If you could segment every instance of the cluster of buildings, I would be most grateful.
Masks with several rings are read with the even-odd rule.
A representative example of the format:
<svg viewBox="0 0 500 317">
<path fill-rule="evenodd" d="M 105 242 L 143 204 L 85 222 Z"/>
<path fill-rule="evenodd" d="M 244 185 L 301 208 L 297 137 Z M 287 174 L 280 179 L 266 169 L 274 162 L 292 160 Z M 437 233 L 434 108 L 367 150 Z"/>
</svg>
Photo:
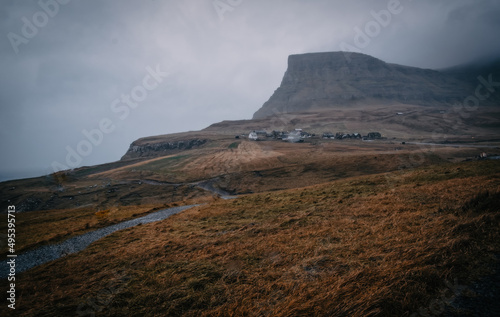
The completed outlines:
<svg viewBox="0 0 500 317">
<path fill-rule="evenodd" d="M 371 132 L 369 133 L 365 136 L 363 136 L 359 133 L 348 133 L 338 132 L 335 134 L 329 132 L 325 132 L 322 136 L 323 139 L 359 139 L 368 140 L 381 139 L 382 135 L 378 132 Z"/>
<path fill-rule="evenodd" d="M 357 133 L 352 133 L 352 134 L 340 132 L 338 132 L 335 134 L 334 134 L 330 132 L 324 132 L 322 136 L 323 139 L 360 139 L 362 138 L 361 134 Z"/>
<path fill-rule="evenodd" d="M 294 143 L 303 142 L 305 139 L 317 137 L 315 136 L 317 135 L 306 132 L 301 129 L 296 129 L 290 132 L 284 131 L 275 131 L 269 132 L 262 130 L 255 130 L 249 133 L 248 138 L 249 140 L 258 141 L 273 139 L 276 140 L 280 140 Z M 334 134 L 330 132 L 326 132 L 322 134 L 321 138 L 326 139 L 362 139 L 366 140 L 381 139 L 382 137 L 379 132 L 370 132 L 367 136 L 363 136 L 359 133 L 346 133 L 338 132 Z M 235 137 L 239 139 L 239 136 Z"/>
<path fill-rule="evenodd" d="M 261 140 L 272 139 L 285 141 L 292 142 L 303 142 L 303 140 L 307 138 L 311 138 L 315 134 L 311 134 L 300 129 L 296 129 L 290 132 L 284 131 L 278 131 L 274 130 L 270 133 L 262 130 L 259 131 L 255 130 L 249 133 L 248 138 L 250 140 L 258 141 Z"/>
</svg>

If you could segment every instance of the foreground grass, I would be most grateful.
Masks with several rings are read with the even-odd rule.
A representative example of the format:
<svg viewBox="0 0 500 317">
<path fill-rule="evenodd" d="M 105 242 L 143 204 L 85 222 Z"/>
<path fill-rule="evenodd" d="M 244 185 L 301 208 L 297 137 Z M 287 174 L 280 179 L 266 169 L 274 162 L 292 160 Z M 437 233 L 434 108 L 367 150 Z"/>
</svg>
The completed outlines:
<svg viewBox="0 0 500 317">
<path fill-rule="evenodd" d="M 54 244 L 85 233 L 91 231 L 125 221 L 144 216 L 150 213 L 163 209 L 183 205 L 203 203 L 214 199 L 210 197 L 198 199 L 166 204 L 131 206 L 123 206 L 113 207 L 106 209 L 89 207 L 85 208 L 49 210 L 20 213 L 16 213 L 16 227 L 21 228 L 22 232 L 16 235 L 16 254 L 47 244 Z M 0 232 L 7 232 L 7 225 L 6 216 L 0 223 Z M 4 259 L 7 252 L 6 244 L 0 251 L 0 253 Z"/>
<path fill-rule="evenodd" d="M 16 237 L 16 252 L 18 253 L 44 244 L 60 242 L 74 236 L 83 234 L 86 232 L 138 217 L 160 209 L 162 206 L 147 205 L 145 206 L 132 206 L 114 207 L 109 209 L 97 210 L 94 208 L 86 208 L 55 210 L 21 213 L 16 214 L 16 226 L 23 229 Z M 4 220 L 1 225 L 2 231 L 6 232 L 6 223 Z M 2 254 L 6 255 L 6 250 L 2 249 Z"/>
<path fill-rule="evenodd" d="M 218 201 L 186 211 L 161 222 L 135 227 L 116 233 L 93 244 L 87 250 L 37 268 L 18 276 L 18 313 L 25 315 L 68 315 L 98 313 L 102 315 L 271 316 L 408 316 L 420 307 L 425 307 L 441 293 L 447 282 L 456 279 L 465 284 L 487 273 L 495 255 L 500 253 L 500 166 L 496 161 L 438 165 L 418 170 L 370 176 L 362 176 L 301 189 L 247 196 L 231 201 Z"/>
</svg>

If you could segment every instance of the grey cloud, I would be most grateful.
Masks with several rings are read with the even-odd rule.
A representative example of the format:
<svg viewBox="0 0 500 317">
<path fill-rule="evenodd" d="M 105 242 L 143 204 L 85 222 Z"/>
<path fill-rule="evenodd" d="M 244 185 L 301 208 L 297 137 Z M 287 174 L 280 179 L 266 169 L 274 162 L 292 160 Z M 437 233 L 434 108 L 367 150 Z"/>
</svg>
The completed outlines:
<svg viewBox="0 0 500 317">
<path fill-rule="evenodd" d="M 0 175 L 24 175 L 31 170 L 33 176 L 49 172 L 52 161 L 64 161 L 66 146 L 75 146 L 82 138 L 81 130 L 95 128 L 101 118 L 111 118 L 117 127 L 81 164 L 90 165 L 119 159 L 133 140 L 143 136 L 200 129 L 220 120 L 249 118 L 269 97 L 278 86 L 285 70 L 288 55 L 316 51 L 338 51 L 342 42 L 352 43 L 356 26 L 361 28 L 373 18 L 369 12 L 387 8 L 388 0 L 369 1 L 293 0 L 257 1 L 243 0 L 241 4 L 225 14 L 221 22 L 211 0 L 203 1 L 93 1 L 73 0 L 59 8 L 59 12 L 26 44 L 20 44 L 17 55 L 6 37 L 10 31 L 21 35 L 22 17 L 31 18 L 40 8 L 36 1 L 2 1 L 0 7 L 0 70 L 0 122 L 1 126 L 0 139 L 3 148 L 14 149 L 0 159 Z M 456 1 L 416 1 L 400 0 L 404 10 L 362 51 L 387 61 L 425 67 L 443 67 L 488 55 L 500 54 L 500 47 L 495 37 L 500 28 L 498 18 L 499 2 L 466 0 Z M 121 121 L 110 109 L 111 102 L 138 85 L 146 73 L 145 67 L 159 65 L 171 73 L 126 120 Z"/>
</svg>

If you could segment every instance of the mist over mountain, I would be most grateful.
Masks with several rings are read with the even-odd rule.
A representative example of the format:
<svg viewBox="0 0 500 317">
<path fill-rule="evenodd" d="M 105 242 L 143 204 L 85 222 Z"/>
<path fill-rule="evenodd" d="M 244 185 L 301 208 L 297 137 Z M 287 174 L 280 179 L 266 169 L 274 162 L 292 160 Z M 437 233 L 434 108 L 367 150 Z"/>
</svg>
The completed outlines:
<svg viewBox="0 0 500 317">
<path fill-rule="evenodd" d="M 388 63 L 365 54 L 341 52 L 326 52 L 291 55 L 288 59 L 288 68 L 284 75 L 281 85 L 264 105 L 254 114 L 253 119 L 262 118 L 273 115 L 278 115 L 315 109 L 326 109 L 334 107 L 385 102 L 390 103 L 399 103 L 428 106 L 449 105 L 462 101 L 473 92 L 477 84 L 477 76 L 491 74 L 492 62 L 474 63 L 439 71 L 406 66 Z M 497 72 L 499 68 L 499 63 L 497 59 L 493 65 Z"/>
<path fill-rule="evenodd" d="M 468 63 L 447 68 L 440 70 L 441 72 L 467 82 L 472 85 L 477 85 L 479 76 L 487 77 L 491 74 L 495 81 L 499 81 L 500 73 L 500 57 L 496 56 L 490 56 L 482 59 L 473 61 Z"/>
</svg>

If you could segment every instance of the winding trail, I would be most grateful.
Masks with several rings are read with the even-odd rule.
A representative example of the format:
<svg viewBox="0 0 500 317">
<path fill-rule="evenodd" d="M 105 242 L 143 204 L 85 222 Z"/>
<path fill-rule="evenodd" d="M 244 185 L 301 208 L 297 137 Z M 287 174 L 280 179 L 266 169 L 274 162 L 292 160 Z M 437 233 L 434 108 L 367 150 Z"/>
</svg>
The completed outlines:
<svg viewBox="0 0 500 317">
<path fill-rule="evenodd" d="M 126 221 L 80 235 L 69 239 L 57 244 L 43 246 L 38 248 L 21 254 L 16 257 L 8 257 L 0 267 L 0 278 L 7 278 L 10 270 L 9 261 L 15 260 L 15 273 L 20 273 L 28 270 L 32 268 L 80 251 L 84 249 L 94 242 L 116 231 L 126 229 L 141 224 L 145 224 L 158 221 L 165 219 L 174 214 L 180 213 L 185 210 L 200 205 L 189 205 L 185 206 L 175 207 L 161 210 L 142 217 Z M 193 185 L 217 195 L 224 199 L 234 199 L 238 197 L 214 186 L 215 178 L 191 183 L 178 184 L 163 182 L 152 180 L 139 180 L 133 182 L 144 183 L 151 185 L 168 186 Z"/>
<path fill-rule="evenodd" d="M 220 196 L 221 198 L 226 200 L 233 199 L 237 198 L 239 196 L 232 195 L 229 193 L 219 188 L 216 188 L 214 185 L 215 179 L 205 181 L 197 182 L 196 185 L 200 188 L 213 193 Z"/>
<path fill-rule="evenodd" d="M 196 186 L 206 191 L 210 192 L 219 196 L 223 199 L 234 199 L 238 197 L 237 195 L 233 195 L 226 191 L 215 186 L 214 184 L 218 178 L 209 179 L 195 182 L 187 183 L 171 183 L 145 179 L 137 180 L 126 182 L 121 183 L 129 183 L 140 184 L 142 183 L 150 185 L 159 186 L 176 186 L 191 185 Z"/>
<path fill-rule="evenodd" d="M 92 243 L 116 231 L 132 227 L 141 224 L 145 224 L 158 221 L 165 219 L 174 214 L 180 213 L 185 210 L 200 205 L 189 205 L 160 210 L 142 217 L 126 221 L 80 235 L 69 239 L 57 244 L 43 246 L 38 248 L 21 254 L 14 258 L 8 258 L 0 268 L 0 278 L 7 278 L 9 273 L 10 268 L 8 263 L 11 259 L 15 259 L 15 269 L 16 273 L 23 272 L 32 268 L 63 257 L 70 254 L 78 252 L 84 249 Z M 238 197 L 218 188 L 213 185 L 214 179 L 191 183 L 191 184 L 216 194 L 225 199 L 233 199 Z M 147 180 L 141 180 L 139 181 L 153 185 L 183 185 L 181 184 L 173 184 Z"/>
<path fill-rule="evenodd" d="M 70 254 L 78 252 L 84 249 L 92 243 L 116 231 L 132 227 L 141 224 L 145 224 L 162 220 L 167 218 L 172 215 L 179 213 L 185 210 L 200 205 L 189 205 L 185 206 L 175 207 L 161 210 L 142 217 L 126 221 L 77 236 L 57 244 L 44 246 L 21 254 L 14 258 L 8 258 L 0 268 L 0 278 L 7 278 L 9 271 L 9 266 L 7 262 L 12 259 L 15 259 L 15 272 L 19 273 L 54 260 L 58 259 Z"/>
</svg>

